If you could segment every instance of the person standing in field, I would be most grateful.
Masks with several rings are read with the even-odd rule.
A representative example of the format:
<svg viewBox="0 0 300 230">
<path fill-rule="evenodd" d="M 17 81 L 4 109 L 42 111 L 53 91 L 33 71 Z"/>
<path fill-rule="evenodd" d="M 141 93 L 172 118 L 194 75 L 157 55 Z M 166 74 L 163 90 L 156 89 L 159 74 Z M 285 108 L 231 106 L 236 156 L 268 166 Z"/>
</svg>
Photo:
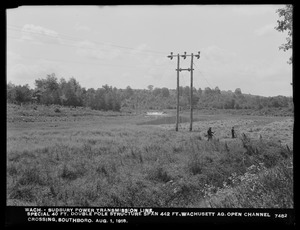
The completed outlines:
<svg viewBox="0 0 300 230">
<path fill-rule="evenodd" d="M 208 137 L 208 141 L 211 140 L 214 133 L 214 131 L 213 133 L 210 126 L 207 132 Z"/>
<path fill-rule="evenodd" d="M 231 130 L 232 138 L 235 138 L 235 131 L 233 126 Z"/>
</svg>

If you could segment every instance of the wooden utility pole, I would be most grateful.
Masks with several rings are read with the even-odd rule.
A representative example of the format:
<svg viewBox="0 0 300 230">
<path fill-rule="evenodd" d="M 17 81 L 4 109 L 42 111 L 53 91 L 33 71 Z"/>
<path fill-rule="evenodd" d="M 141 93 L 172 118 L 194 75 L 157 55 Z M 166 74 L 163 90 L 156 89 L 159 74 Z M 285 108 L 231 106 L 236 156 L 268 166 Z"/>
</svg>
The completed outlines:
<svg viewBox="0 0 300 230">
<path fill-rule="evenodd" d="M 190 129 L 188 130 L 192 131 L 193 117 L 193 69 L 194 71 L 193 66 L 193 59 L 194 55 L 198 60 L 200 57 L 200 52 L 199 50 L 197 55 L 191 54 L 191 69 L 190 67 L 191 74 L 190 91 Z"/>
<path fill-rule="evenodd" d="M 189 131 L 192 131 L 193 115 L 193 56 L 194 56 L 192 52 L 191 57 L 191 74 L 190 89 L 190 126 Z"/>
<path fill-rule="evenodd" d="M 179 115 L 179 74 L 180 68 L 179 70 L 180 62 L 180 57 L 178 53 L 177 56 L 177 102 L 176 111 L 177 109 L 176 118 L 176 125 L 175 130 L 178 131 Z"/>
<path fill-rule="evenodd" d="M 179 72 L 184 71 L 191 71 L 191 75 L 190 94 L 190 131 L 192 131 L 193 113 L 193 72 L 193 59 L 194 55 L 198 60 L 200 57 L 200 50 L 197 55 L 195 55 L 192 53 L 191 55 L 187 55 L 185 51 L 183 55 L 176 54 L 178 55 L 173 55 L 173 51 L 169 56 L 166 56 L 171 59 L 172 61 L 173 57 L 177 56 L 177 70 L 176 68 L 177 74 L 177 106 L 176 123 L 175 130 L 178 131 L 179 115 Z M 191 56 L 191 68 L 183 69 L 180 68 L 180 56 L 186 59 L 187 56 Z"/>
</svg>

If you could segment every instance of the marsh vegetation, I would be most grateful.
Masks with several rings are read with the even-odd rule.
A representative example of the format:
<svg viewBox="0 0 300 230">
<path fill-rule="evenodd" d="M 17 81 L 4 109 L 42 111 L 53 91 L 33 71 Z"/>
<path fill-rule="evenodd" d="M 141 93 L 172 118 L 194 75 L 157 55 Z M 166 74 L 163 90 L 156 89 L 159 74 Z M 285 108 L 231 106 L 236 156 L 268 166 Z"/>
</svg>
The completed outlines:
<svg viewBox="0 0 300 230">
<path fill-rule="evenodd" d="M 113 207 L 117 206 L 144 207 L 197 207 L 292 208 L 293 202 L 293 117 L 281 117 L 210 115 L 201 115 L 200 111 L 195 111 L 194 132 L 188 132 L 188 123 L 181 123 L 179 132 L 174 132 L 174 124 L 163 122 L 162 118 L 148 117 L 143 114 L 129 114 L 117 112 L 104 112 L 91 110 L 84 108 L 73 108 L 34 105 L 22 106 L 7 104 L 7 204 L 20 206 L 24 205 L 45 206 L 100 206 Z M 210 125 L 217 132 L 213 141 L 208 141 L 204 134 Z M 235 125 L 238 135 L 235 139 L 230 139 L 230 128 Z"/>
</svg>

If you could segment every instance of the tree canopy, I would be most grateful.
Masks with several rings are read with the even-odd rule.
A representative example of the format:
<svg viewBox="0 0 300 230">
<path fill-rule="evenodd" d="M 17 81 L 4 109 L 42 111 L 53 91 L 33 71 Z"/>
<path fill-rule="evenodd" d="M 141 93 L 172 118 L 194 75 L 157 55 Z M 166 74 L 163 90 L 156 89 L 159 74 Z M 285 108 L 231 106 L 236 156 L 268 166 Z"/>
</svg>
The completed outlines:
<svg viewBox="0 0 300 230">
<path fill-rule="evenodd" d="M 277 20 L 278 25 L 274 28 L 280 32 L 284 32 L 287 31 L 288 35 L 286 38 L 286 43 L 285 43 L 280 46 L 279 45 L 279 49 L 284 51 L 292 50 L 293 46 L 293 42 L 292 38 L 293 34 L 293 5 L 287 5 L 283 8 L 279 9 L 276 11 L 281 19 Z M 287 63 L 292 64 L 293 60 L 292 55 Z"/>
<path fill-rule="evenodd" d="M 91 88 L 87 89 L 83 88 L 77 80 L 73 77 L 67 80 L 61 77 L 59 81 L 54 74 L 49 74 L 44 78 L 40 78 L 35 81 L 35 89 L 30 89 L 28 85 L 20 86 L 16 86 L 11 83 L 7 83 L 7 101 L 11 103 L 35 103 L 48 105 L 53 104 L 67 106 L 77 106 L 88 107 L 95 110 L 130 111 L 134 110 L 163 109 L 176 109 L 176 89 L 169 89 L 165 87 L 161 88 L 153 86 L 152 90 L 140 89 L 132 89 L 129 85 L 124 89 L 120 89 L 104 84 L 101 88 L 95 89 Z M 288 108 L 292 107 L 292 99 L 287 97 L 280 96 L 276 97 L 266 97 L 243 94 L 241 88 L 236 88 L 234 92 L 230 90 L 226 91 L 222 90 L 218 87 L 213 88 L 207 87 L 204 90 L 193 88 L 193 107 L 196 109 L 253 109 L 274 108 Z M 190 86 L 179 86 L 180 107 L 183 109 L 190 109 Z"/>
</svg>

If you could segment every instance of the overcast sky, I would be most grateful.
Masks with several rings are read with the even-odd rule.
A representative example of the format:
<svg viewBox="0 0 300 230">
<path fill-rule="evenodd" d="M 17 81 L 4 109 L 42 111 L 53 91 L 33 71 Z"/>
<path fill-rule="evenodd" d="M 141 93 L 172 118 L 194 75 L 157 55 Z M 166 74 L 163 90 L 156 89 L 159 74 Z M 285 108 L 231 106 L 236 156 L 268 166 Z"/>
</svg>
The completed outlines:
<svg viewBox="0 0 300 230">
<path fill-rule="evenodd" d="M 82 87 L 97 89 L 106 84 L 119 88 L 130 86 L 135 89 L 145 89 L 149 85 L 156 87 L 176 88 L 176 72 L 177 60 L 166 58 L 170 53 L 181 54 L 185 51 L 189 54 L 201 51 L 201 59 L 194 59 L 194 86 L 198 89 L 208 87 L 213 88 L 217 86 L 222 90 L 234 90 L 240 87 L 243 93 L 266 96 L 292 96 L 292 65 L 286 64 L 292 52 L 284 52 L 278 48 L 285 41 L 286 33 L 280 33 L 273 28 L 277 25 L 278 15 L 275 10 L 284 5 L 217 5 L 146 6 L 26 6 L 7 10 L 7 82 L 19 85 L 28 84 L 32 89 L 37 78 L 45 78 L 48 74 L 55 73 L 57 79 L 75 77 Z M 190 84 L 190 72 L 182 71 L 180 75 L 180 85 L 185 86 Z M 190 68 L 190 57 L 180 62 L 180 68 Z"/>
</svg>

